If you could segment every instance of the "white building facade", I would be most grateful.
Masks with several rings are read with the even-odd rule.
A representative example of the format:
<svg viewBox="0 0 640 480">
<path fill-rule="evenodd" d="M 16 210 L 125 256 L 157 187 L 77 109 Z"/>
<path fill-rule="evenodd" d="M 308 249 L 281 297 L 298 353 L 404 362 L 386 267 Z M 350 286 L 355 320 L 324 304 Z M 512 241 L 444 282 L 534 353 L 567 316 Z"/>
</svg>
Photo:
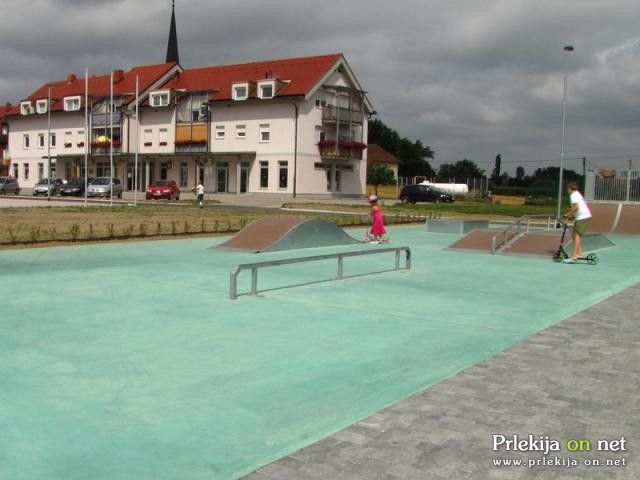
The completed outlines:
<svg viewBox="0 0 640 480">
<path fill-rule="evenodd" d="M 191 189 L 201 178 L 208 193 L 272 193 L 296 195 L 363 195 L 366 190 L 366 153 L 367 119 L 374 110 L 341 53 L 323 56 L 184 70 L 175 63 L 136 68 L 110 76 L 92 77 L 87 82 L 72 75 L 65 81 L 43 86 L 8 113 L 11 172 L 25 189 L 31 187 L 41 178 L 51 175 L 63 179 L 86 175 L 92 177 L 113 175 L 121 180 L 126 191 L 143 191 L 150 180 L 174 179 L 181 189 Z"/>
</svg>

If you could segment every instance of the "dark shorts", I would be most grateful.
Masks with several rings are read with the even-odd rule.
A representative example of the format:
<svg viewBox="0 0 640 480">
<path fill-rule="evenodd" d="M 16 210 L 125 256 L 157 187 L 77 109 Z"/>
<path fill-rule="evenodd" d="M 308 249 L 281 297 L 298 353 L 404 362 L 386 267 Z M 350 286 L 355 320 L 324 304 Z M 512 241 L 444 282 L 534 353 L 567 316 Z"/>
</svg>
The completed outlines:
<svg viewBox="0 0 640 480">
<path fill-rule="evenodd" d="M 586 233 L 588 225 L 591 219 L 592 218 L 585 218 L 587 219 L 576 220 L 574 223 L 574 232 L 575 232 L 582 236 Z"/>
</svg>

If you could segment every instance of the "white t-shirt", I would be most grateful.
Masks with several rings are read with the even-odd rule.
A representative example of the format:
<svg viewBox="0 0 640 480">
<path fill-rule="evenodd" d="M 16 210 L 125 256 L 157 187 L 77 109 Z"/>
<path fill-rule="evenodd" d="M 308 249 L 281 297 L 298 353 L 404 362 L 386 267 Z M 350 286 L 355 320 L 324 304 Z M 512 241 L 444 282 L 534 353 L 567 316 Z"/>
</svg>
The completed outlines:
<svg viewBox="0 0 640 480">
<path fill-rule="evenodd" d="M 204 195 L 204 188 L 202 184 L 198 184 L 196 191 L 197 195 Z"/>
<path fill-rule="evenodd" d="M 578 204 L 578 208 L 575 214 L 575 220 L 580 220 L 588 218 L 592 216 L 586 202 L 582 196 L 579 191 L 575 191 L 570 194 L 570 201 L 571 205 Z"/>
</svg>

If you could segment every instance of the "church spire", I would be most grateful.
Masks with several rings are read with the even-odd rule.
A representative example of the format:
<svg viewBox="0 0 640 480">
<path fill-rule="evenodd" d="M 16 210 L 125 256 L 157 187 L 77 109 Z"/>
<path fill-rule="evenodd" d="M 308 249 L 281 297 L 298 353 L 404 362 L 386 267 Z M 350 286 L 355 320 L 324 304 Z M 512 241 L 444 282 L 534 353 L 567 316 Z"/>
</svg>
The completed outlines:
<svg viewBox="0 0 640 480">
<path fill-rule="evenodd" d="M 169 37 L 166 58 L 166 63 L 174 62 L 179 63 L 179 59 L 178 46 L 176 25 L 175 16 L 175 0 L 172 0 L 172 11 Z"/>
</svg>

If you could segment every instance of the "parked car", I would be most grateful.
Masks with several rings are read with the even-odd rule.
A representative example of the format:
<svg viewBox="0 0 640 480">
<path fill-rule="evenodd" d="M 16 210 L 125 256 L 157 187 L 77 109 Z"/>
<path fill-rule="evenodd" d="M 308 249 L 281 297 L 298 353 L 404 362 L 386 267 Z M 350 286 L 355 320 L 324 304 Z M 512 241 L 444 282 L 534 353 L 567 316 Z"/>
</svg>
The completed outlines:
<svg viewBox="0 0 640 480">
<path fill-rule="evenodd" d="M 54 196 L 59 193 L 60 188 L 63 184 L 62 180 L 58 178 L 43 178 L 34 186 L 33 191 L 33 195 L 36 196 L 42 195 L 47 196 Z"/>
<path fill-rule="evenodd" d="M 449 203 L 454 201 L 453 196 L 429 185 L 421 184 L 417 184 L 415 185 L 407 185 L 401 189 L 399 197 L 403 203 L 432 202 L 436 203 L 445 202 Z"/>
<path fill-rule="evenodd" d="M 109 197 L 112 195 L 115 197 L 122 198 L 123 188 L 120 179 L 108 177 L 96 177 L 88 187 L 87 196 L 100 197 Z"/>
<path fill-rule="evenodd" d="M 13 193 L 16 195 L 18 195 L 20 191 L 19 185 L 16 179 L 10 176 L 2 176 L 0 179 L 0 194 L 4 194 Z"/>
<path fill-rule="evenodd" d="M 146 200 L 155 199 L 180 200 L 180 190 L 175 181 L 171 180 L 155 180 L 146 188 Z"/>
<path fill-rule="evenodd" d="M 85 191 L 85 179 L 81 177 L 72 177 L 65 184 L 61 186 L 60 191 L 60 196 L 83 196 Z M 91 177 L 87 179 L 87 186 L 95 179 Z"/>
</svg>

